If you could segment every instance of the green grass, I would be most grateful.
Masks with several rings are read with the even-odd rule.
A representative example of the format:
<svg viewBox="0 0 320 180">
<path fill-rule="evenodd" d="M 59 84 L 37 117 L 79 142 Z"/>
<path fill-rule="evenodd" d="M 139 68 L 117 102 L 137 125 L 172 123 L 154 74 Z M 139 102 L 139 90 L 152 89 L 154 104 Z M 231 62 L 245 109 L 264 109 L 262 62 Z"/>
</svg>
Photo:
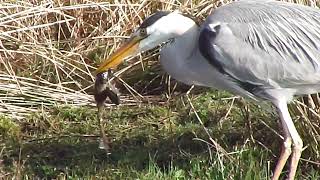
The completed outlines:
<svg viewBox="0 0 320 180">
<path fill-rule="evenodd" d="M 237 179 L 269 179 L 280 149 L 280 140 L 261 120 L 271 127 L 277 130 L 277 117 L 272 113 L 268 113 L 259 107 L 240 99 L 236 99 L 229 115 L 224 118 L 233 99 L 222 99 L 230 95 L 223 92 L 211 91 L 192 96 L 192 102 L 199 115 L 212 138 L 220 144 L 229 153 L 232 160 L 228 158 L 212 146 L 208 146 L 209 139 L 202 126 L 197 119 L 185 97 L 174 97 L 172 101 L 164 104 L 142 104 L 138 106 L 123 106 L 105 110 L 105 131 L 112 140 L 111 155 L 106 155 L 105 151 L 98 148 L 99 142 L 99 126 L 96 119 L 96 109 L 68 107 L 58 107 L 45 114 L 34 114 L 23 121 L 14 121 L 3 116 L 0 119 L 1 146 L 0 156 L 1 160 L 0 173 L 2 178 L 9 178 L 16 177 L 26 179 L 43 178 L 48 179 L 59 178 L 77 179 L 81 178 L 90 179 Z M 313 164 L 301 161 L 297 179 L 320 179 L 319 167 Z M 317 144 L 310 142 L 302 157 L 315 161 L 317 157 L 313 147 Z"/>
</svg>

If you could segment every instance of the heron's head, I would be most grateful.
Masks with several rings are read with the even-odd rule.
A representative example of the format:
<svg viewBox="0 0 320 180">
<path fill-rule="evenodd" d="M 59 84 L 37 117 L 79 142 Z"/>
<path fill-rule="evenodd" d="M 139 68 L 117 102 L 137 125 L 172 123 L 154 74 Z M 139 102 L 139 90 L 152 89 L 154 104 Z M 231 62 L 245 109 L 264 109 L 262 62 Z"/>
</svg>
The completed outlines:
<svg viewBox="0 0 320 180">
<path fill-rule="evenodd" d="M 147 18 L 143 22 L 137 30 L 131 35 L 130 39 L 123 44 L 119 49 L 100 65 L 101 66 L 97 69 L 97 73 L 101 73 L 107 71 L 107 70 L 116 68 L 123 60 L 125 58 L 129 56 L 133 56 L 143 51 L 146 51 L 155 47 L 162 43 L 174 38 L 183 34 L 196 24 L 192 19 L 187 17 L 176 11 L 175 12 L 159 11 Z"/>
</svg>

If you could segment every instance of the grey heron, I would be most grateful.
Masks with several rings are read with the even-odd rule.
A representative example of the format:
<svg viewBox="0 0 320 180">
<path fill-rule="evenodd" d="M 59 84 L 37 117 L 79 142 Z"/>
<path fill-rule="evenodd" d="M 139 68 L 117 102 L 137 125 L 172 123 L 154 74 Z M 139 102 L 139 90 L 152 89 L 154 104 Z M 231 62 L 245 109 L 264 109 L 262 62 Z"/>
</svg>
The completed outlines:
<svg viewBox="0 0 320 180">
<path fill-rule="evenodd" d="M 299 135 L 291 118 L 287 105 L 292 99 L 294 95 L 302 95 L 320 92 L 320 13 L 319 9 L 304 6 L 291 3 L 269 0 L 245 0 L 234 2 L 215 9 L 200 27 L 190 18 L 178 12 L 168 12 L 160 11 L 147 18 L 132 35 L 128 42 L 118 49 L 110 58 L 103 62 L 97 70 L 98 79 L 105 72 L 118 66 L 125 57 L 132 56 L 155 47 L 163 42 L 167 42 L 160 50 L 160 62 L 166 72 L 174 78 L 186 84 L 210 87 L 228 91 L 256 101 L 265 100 L 270 101 L 276 108 L 280 117 L 284 137 L 282 151 L 274 171 L 272 179 L 278 179 L 287 160 L 291 154 L 291 158 L 288 179 L 294 179 L 303 146 L 303 142 Z"/>
</svg>

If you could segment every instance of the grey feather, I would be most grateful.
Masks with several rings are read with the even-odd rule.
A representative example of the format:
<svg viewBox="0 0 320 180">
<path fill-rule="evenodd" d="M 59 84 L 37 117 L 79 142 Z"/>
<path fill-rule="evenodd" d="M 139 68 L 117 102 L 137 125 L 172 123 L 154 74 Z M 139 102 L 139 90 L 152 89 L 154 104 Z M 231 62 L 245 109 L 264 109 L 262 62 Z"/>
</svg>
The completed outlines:
<svg viewBox="0 0 320 180">
<path fill-rule="evenodd" d="M 274 1 L 256 1 L 251 0 L 245 1 L 235 2 L 217 9 L 208 17 L 201 30 L 200 36 L 200 52 L 210 51 L 212 55 L 209 60 L 220 66 L 226 73 L 236 80 L 256 85 L 264 89 L 285 88 L 294 88 L 299 89 L 300 86 L 310 86 L 311 89 L 306 90 L 308 93 L 320 90 L 320 11 L 314 8 L 282 2 Z M 214 33 L 215 38 L 209 38 L 201 39 L 204 33 L 208 33 L 209 30 Z M 205 47 L 201 46 L 204 41 L 209 41 L 211 44 Z M 303 94 L 307 92 L 300 92 Z"/>
</svg>

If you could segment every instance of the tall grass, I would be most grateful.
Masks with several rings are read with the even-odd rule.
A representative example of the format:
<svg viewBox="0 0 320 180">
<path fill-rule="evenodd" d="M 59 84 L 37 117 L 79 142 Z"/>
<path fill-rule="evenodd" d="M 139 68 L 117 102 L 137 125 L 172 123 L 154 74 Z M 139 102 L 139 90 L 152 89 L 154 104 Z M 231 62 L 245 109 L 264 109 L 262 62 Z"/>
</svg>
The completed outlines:
<svg viewBox="0 0 320 180">
<path fill-rule="evenodd" d="M 156 10 L 180 10 L 188 13 L 196 17 L 201 21 L 216 7 L 229 1 L 184 1 L 180 3 L 174 0 L 160 1 L 134 1 L 130 3 L 124 0 L 103 2 L 99 1 L 25 1 L 10 1 L 1 3 L 0 16 L 0 90 L 1 94 L 0 99 L 0 111 L 17 118 L 21 118 L 29 112 L 36 111 L 39 107 L 60 104 L 87 105 L 94 105 L 90 95 L 94 78 L 94 70 L 102 60 L 109 56 L 119 45 L 143 20 L 147 16 L 151 14 Z M 129 69 L 136 71 L 144 70 L 146 66 L 154 65 L 157 57 L 149 54 L 142 59 L 148 59 L 147 63 L 140 63 L 136 61 L 143 58 L 132 60 L 127 67 L 119 70 L 115 74 L 119 76 Z M 297 0 L 296 2 L 315 6 L 316 0 L 302 1 Z M 317 105 L 317 102 L 311 102 L 311 105 Z M 125 80 L 120 82 L 125 84 Z"/>
</svg>

